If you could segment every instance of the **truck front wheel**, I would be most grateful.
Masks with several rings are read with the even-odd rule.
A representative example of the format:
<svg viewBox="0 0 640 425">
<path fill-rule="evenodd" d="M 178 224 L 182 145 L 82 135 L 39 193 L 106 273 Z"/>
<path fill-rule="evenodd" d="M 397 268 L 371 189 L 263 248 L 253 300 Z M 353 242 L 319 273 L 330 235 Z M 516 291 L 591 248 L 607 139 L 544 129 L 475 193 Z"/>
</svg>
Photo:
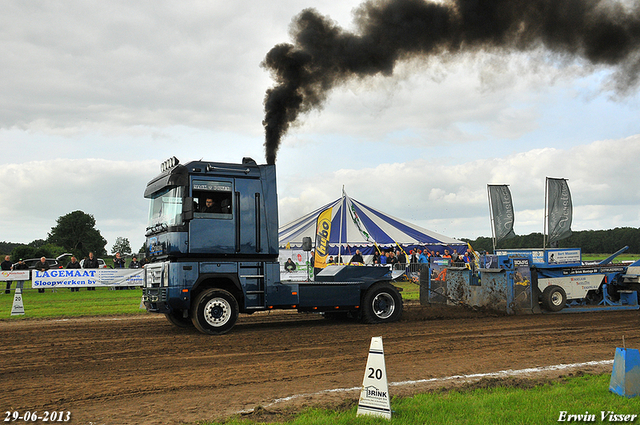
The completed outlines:
<svg viewBox="0 0 640 425">
<path fill-rule="evenodd" d="M 174 310 L 170 313 L 166 313 L 165 315 L 169 322 L 178 327 L 183 328 L 190 328 L 194 326 L 189 316 L 185 318 L 182 310 Z"/>
<path fill-rule="evenodd" d="M 372 286 L 365 294 L 362 305 L 362 320 L 366 323 L 382 323 L 398 321 L 401 317 L 402 313 L 402 299 L 400 294 L 396 288 L 392 285 L 387 283 L 380 283 Z"/>
<path fill-rule="evenodd" d="M 564 289 L 556 285 L 552 285 L 545 288 L 542 294 L 542 304 L 545 309 L 552 312 L 557 312 L 563 309 L 566 303 L 567 298 Z"/>
<path fill-rule="evenodd" d="M 236 322 L 239 314 L 239 307 L 237 301 L 233 295 L 225 290 L 213 288 L 204 290 L 195 301 L 191 319 L 194 325 L 200 332 L 213 335 L 218 335 L 223 334 L 232 329 Z"/>
</svg>

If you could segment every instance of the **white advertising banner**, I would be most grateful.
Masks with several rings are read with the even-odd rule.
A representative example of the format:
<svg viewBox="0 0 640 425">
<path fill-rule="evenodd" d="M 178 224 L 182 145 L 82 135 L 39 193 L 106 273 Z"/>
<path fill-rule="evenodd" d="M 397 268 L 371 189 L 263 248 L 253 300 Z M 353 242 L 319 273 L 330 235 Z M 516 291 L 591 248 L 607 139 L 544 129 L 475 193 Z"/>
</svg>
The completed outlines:
<svg viewBox="0 0 640 425">
<path fill-rule="evenodd" d="M 291 250 L 293 249 L 281 249 L 279 257 L 280 269 L 280 276 L 282 281 L 305 281 L 308 277 L 308 266 L 307 261 L 310 254 L 299 249 Z M 291 271 L 287 271 L 285 268 L 285 264 L 290 257 L 296 267 Z"/>
<path fill-rule="evenodd" d="M 546 252 L 548 257 L 547 262 L 550 264 L 580 264 L 581 260 L 581 249 L 556 249 L 554 250 L 547 250 Z"/>
<path fill-rule="evenodd" d="M 33 271 L 32 284 L 32 288 L 73 287 L 119 286 L 142 286 L 144 277 L 144 269 L 55 269 L 44 271 Z"/>
<path fill-rule="evenodd" d="M 30 279 L 30 270 L 3 271 L 0 271 L 0 281 L 25 281 Z"/>
</svg>

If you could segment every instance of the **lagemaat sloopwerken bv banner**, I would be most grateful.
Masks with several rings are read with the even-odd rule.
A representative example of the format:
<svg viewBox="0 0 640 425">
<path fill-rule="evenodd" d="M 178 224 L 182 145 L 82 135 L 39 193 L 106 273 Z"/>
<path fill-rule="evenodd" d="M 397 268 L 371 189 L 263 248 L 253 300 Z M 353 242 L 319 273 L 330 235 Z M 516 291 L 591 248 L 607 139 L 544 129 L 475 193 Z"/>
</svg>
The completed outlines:
<svg viewBox="0 0 640 425">
<path fill-rule="evenodd" d="M 123 286 L 142 286 L 144 277 L 144 269 L 54 269 L 43 271 L 32 270 L 32 288 L 75 287 Z"/>
</svg>

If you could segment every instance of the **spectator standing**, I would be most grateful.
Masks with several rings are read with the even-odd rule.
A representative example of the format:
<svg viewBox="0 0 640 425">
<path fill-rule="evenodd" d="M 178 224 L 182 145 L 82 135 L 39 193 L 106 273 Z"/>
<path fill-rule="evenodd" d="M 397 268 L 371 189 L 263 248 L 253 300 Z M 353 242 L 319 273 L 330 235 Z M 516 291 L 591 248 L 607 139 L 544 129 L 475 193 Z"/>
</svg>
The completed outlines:
<svg viewBox="0 0 640 425">
<path fill-rule="evenodd" d="M 471 259 L 469 251 L 465 252 L 464 256 L 460 257 L 460 261 L 464 262 L 464 264 L 467 268 L 471 269 Z"/>
<path fill-rule="evenodd" d="M 40 261 L 35 264 L 34 269 L 43 272 L 49 269 L 49 265 L 46 261 L 46 260 L 45 256 L 41 257 Z M 38 288 L 38 293 L 44 293 L 46 289 L 42 288 Z"/>
<path fill-rule="evenodd" d="M 364 260 L 361 254 L 360 250 L 356 250 L 356 254 L 354 255 L 353 256 L 350 261 L 349 264 L 354 263 L 359 263 L 364 264 Z"/>
<path fill-rule="evenodd" d="M 75 256 L 71 256 L 71 261 L 67 264 L 66 268 L 69 269 L 80 269 L 81 267 Z M 75 287 L 70 287 L 71 292 L 79 292 L 79 288 Z"/>
<path fill-rule="evenodd" d="M 132 260 L 129 265 L 129 268 L 134 269 L 141 268 L 142 266 L 142 264 L 137 260 L 137 256 L 133 255 Z"/>
<path fill-rule="evenodd" d="M 6 255 L 4 260 L 0 265 L 0 269 L 3 271 L 11 271 L 12 269 L 12 264 L 10 260 L 10 256 Z M 5 294 L 10 294 L 10 289 L 13 282 L 8 280 L 6 284 Z"/>
<path fill-rule="evenodd" d="M 17 264 L 13 265 L 13 270 L 28 270 L 29 268 L 26 264 L 23 259 L 20 259 Z M 23 281 L 18 281 L 16 284 L 16 288 L 24 289 L 23 288 Z"/>
<path fill-rule="evenodd" d="M 142 267 L 142 264 L 137 260 L 137 256 L 135 255 L 134 254 L 131 261 L 129 264 L 129 268 L 132 269 L 138 269 Z M 133 286 L 129 286 L 128 289 L 135 289 L 135 287 Z"/>
<path fill-rule="evenodd" d="M 380 253 L 376 248 L 376 251 L 374 251 L 373 258 L 373 264 L 375 265 L 379 265 L 380 263 Z"/>
<path fill-rule="evenodd" d="M 428 264 L 429 262 L 429 257 L 428 250 L 425 248 L 419 256 L 418 258 L 418 262 L 420 263 L 424 263 Z"/>
<path fill-rule="evenodd" d="M 398 259 L 394 252 L 392 251 L 388 253 L 387 264 L 391 264 L 395 269 L 395 265 L 398 263 Z"/>
<path fill-rule="evenodd" d="M 405 264 L 407 263 L 406 254 L 401 250 L 397 250 L 396 254 L 398 261 L 398 263 Z"/>
<path fill-rule="evenodd" d="M 113 261 L 114 267 L 114 268 L 119 269 L 125 268 L 125 261 L 121 256 L 120 252 L 117 252 Z"/>
<path fill-rule="evenodd" d="M 383 252 L 380 257 L 380 264 L 383 264 L 381 265 L 387 264 L 388 257 L 388 253 Z"/>
<path fill-rule="evenodd" d="M 451 253 L 452 262 L 454 263 L 460 261 L 461 261 L 459 254 L 457 253 L 457 249 L 454 249 L 452 255 Z"/>
<path fill-rule="evenodd" d="M 113 260 L 113 267 L 116 269 L 124 269 L 125 267 L 125 262 L 124 258 L 121 257 L 121 253 L 120 252 L 116 252 L 115 258 Z M 128 287 L 118 286 L 116 286 L 115 289 L 118 290 L 128 289 Z"/>
<path fill-rule="evenodd" d="M 84 260 L 83 268 L 88 269 L 95 269 L 99 268 L 99 264 L 98 260 L 94 257 L 94 253 L 90 251 L 89 256 L 89 257 Z M 90 291 L 95 291 L 95 287 L 88 287 L 87 290 Z"/>
<path fill-rule="evenodd" d="M 414 264 L 417 263 L 418 263 L 418 259 L 417 250 L 411 250 L 410 253 L 410 263 Z"/>
</svg>

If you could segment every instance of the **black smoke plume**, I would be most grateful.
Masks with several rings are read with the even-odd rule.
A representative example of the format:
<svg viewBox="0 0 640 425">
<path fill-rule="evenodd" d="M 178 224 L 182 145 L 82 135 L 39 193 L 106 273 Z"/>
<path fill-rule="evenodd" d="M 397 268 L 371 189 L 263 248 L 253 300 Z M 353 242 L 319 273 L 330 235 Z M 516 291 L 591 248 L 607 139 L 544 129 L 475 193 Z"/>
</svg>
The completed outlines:
<svg viewBox="0 0 640 425">
<path fill-rule="evenodd" d="M 262 65 L 271 72 L 277 84 L 268 90 L 265 97 L 265 143 L 267 163 L 273 164 L 283 135 L 300 114 L 321 107 L 331 89 L 351 78 L 377 75 L 392 75 L 396 62 L 416 57 L 484 51 L 526 51 L 542 47 L 550 52 L 573 58 L 582 58 L 596 65 L 601 64 L 620 67 L 618 86 L 630 87 L 637 84 L 640 61 L 640 6 L 636 0 L 629 5 L 613 0 L 455 0 L 444 3 L 435 3 L 422 0 L 371 0 L 362 4 L 355 12 L 356 31 L 351 34 L 311 8 L 304 10 L 293 20 L 291 28 L 293 43 L 276 45 L 267 54 Z"/>
</svg>

